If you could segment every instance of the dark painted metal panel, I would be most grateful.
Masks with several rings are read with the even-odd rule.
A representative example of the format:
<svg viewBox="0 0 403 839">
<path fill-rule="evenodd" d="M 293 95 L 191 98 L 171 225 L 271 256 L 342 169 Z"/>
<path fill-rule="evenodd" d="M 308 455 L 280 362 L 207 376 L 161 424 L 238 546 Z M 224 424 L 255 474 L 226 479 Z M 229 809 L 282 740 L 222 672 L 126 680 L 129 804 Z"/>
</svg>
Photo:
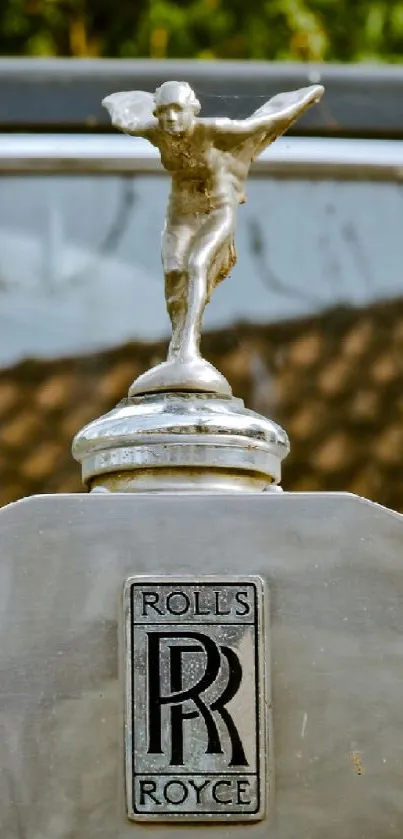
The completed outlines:
<svg viewBox="0 0 403 839">
<path fill-rule="evenodd" d="M 298 123 L 297 133 L 340 135 L 403 137 L 403 67 L 355 65 L 310 65 L 256 62 L 225 62 L 125 60 L 0 59 L 0 129 L 27 128 L 89 130 L 108 129 L 108 117 L 101 107 L 101 98 L 112 91 L 135 88 L 152 90 L 166 78 L 185 78 L 195 87 L 206 113 L 213 115 L 225 112 L 230 116 L 244 116 L 277 92 L 321 81 L 327 88 L 326 96 L 318 107 L 310 110 Z"/>
</svg>

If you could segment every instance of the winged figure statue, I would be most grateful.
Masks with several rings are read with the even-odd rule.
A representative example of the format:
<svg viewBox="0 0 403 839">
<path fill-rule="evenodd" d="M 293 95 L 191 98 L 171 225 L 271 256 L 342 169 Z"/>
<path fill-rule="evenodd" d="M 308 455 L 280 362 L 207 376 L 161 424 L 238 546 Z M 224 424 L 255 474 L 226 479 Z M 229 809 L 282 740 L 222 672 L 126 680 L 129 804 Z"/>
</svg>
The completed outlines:
<svg viewBox="0 0 403 839">
<path fill-rule="evenodd" d="M 224 377 L 200 356 L 200 338 L 203 313 L 215 286 L 227 277 L 236 262 L 234 239 L 237 206 L 245 202 L 245 183 L 252 163 L 264 148 L 285 132 L 302 113 L 321 98 L 324 91 L 322 85 L 314 85 L 295 91 L 276 95 L 246 119 L 214 118 L 199 118 L 200 104 L 188 82 L 166 81 L 153 94 L 141 91 L 130 91 L 111 94 L 103 100 L 114 125 L 124 133 L 145 138 L 159 149 L 163 166 L 171 175 L 171 187 L 162 239 L 162 252 L 167 310 L 172 324 L 172 334 L 167 361 L 137 379 L 129 391 L 131 395 L 152 390 L 194 390 L 231 394 L 230 388 Z"/>
</svg>

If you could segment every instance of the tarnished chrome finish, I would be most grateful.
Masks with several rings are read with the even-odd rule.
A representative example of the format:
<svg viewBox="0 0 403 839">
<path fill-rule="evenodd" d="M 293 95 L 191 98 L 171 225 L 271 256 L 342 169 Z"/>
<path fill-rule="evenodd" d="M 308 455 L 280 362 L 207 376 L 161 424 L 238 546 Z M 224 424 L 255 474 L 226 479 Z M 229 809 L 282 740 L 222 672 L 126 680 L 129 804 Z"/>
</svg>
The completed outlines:
<svg viewBox="0 0 403 839">
<path fill-rule="evenodd" d="M 320 84 L 275 96 L 245 120 L 223 118 L 197 118 L 201 105 L 187 82 L 167 81 L 152 94 L 142 91 L 126 91 L 110 95 L 102 101 L 110 114 L 114 125 L 127 134 L 143 137 L 160 150 L 162 165 L 171 175 L 171 187 L 162 242 L 162 257 L 165 279 L 165 296 L 172 327 L 172 334 L 167 361 L 144 374 L 131 385 L 129 395 L 166 390 L 202 390 L 221 395 L 230 395 L 229 385 L 217 371 L 200 358 L 200 338 L 203 314 L 214 288 L 226 278 L 236 263 L 235 238 L 236 207 L 246 201 L 245 186 L 252 162 L 263 149 L 284 133 L 299 116 L 321 98 L 324 89 Z"/>
<path fill-rule="evenodd" d="M 283 429 L 272 421 L 246 409 L 241 399 L 219 398 L 209 394 L 185 393 L 160 393 L 123 400 L 115 409 L 83 428 L 76 436 L 73 445 L 73 455 L 82 465 L 83 481 L 88 487 L 113 491 L 153 491 L 157 490 L 258 491 L 279 482 L 281 477 L 281 462 L 289 451 L 288 437 Z"/>
<path fill-rule="evenodd" d="M 266 696 L 266 666 L 263 580 L 258 577 L 233 577 L 225 575 L 204 577 L 129 577 L 124 588 L 125 638 L 125 745 L 127 810 L 129 818 L 140 821 L 257 821 L 265 815 L 272 738 L 266 728 L 266 713 L 271 704 Z"/>
</svg>

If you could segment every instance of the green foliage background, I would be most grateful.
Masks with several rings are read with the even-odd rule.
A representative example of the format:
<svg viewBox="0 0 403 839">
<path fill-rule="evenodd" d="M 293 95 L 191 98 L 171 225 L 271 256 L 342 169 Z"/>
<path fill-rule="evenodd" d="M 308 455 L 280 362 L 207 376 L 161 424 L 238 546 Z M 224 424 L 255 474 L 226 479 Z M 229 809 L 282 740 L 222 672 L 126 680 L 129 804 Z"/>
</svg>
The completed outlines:
<svg viewBox="0 0 403 839">
<path fill-rule="evenodd" d="M 31 55 L 176 58 L 204 58 L 323 61 L 379 61 L 398 62 L 403 60 L 403 0 L 0 0 L 0 51 L 2 55 Z"/>
</svg>

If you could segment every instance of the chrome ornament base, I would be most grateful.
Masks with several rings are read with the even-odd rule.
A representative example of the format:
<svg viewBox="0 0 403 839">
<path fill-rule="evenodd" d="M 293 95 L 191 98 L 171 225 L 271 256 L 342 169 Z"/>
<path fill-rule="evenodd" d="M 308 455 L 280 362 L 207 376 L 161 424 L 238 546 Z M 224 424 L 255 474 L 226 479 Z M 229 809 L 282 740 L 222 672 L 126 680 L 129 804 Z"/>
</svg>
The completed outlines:
<svg viewBox="0 0 403 839">
<path fill-rule="evenodd" d="M 272 421 L 245 408 L 242 399 L 224 398 L 206 393 L 171 393 L 152 394 L 125 399 L 113 410 L 83 428 L 76 436 L 73 443 L 73 455 L 82 465 L 82 479 L 90 490 L 127 492 L 140 491 L 203 491 L 214 492 L 261 491 L 278 484 L 281 477 L 281 462 L 289 451 L 288 437 L 283 429 Z"/>
<path fill-rule="evenodd" d="M 129 390 L 129 397 L 150 393 L 161 392 L 198 392 L 213 393 L 219 396 L 231 397 L 232 391 L 228 382 L 222 374 L 212 365 L 200 356 L 194 356 L 187 358 L 178 358 L 170 359 L 155 366 L 141 375 L 134 381 Z"/>
</svg>

